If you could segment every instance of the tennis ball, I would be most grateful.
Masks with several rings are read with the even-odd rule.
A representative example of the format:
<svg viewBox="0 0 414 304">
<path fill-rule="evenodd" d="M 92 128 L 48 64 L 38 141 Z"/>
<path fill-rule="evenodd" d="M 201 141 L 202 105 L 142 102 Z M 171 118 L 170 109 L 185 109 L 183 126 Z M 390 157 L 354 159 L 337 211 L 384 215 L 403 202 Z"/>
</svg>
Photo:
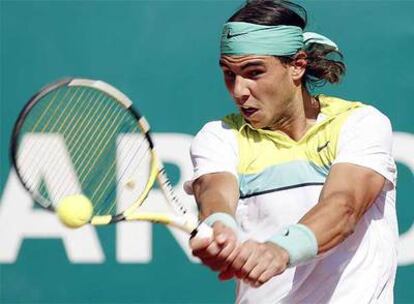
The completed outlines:
<svg viewBox="0 0 414 304">
<path fill-rule="evenodd" d="M 67 196 L 60 201 L 57 205 L 56 211 L 59 219 L 66 226 L 70 228 L 77 228 L 82 226 L 89 222 L 93 214 L 93 206 L 90 200 L 86 196 L 82 195 L 70 195 L 72 196 Z"/>
</svg>

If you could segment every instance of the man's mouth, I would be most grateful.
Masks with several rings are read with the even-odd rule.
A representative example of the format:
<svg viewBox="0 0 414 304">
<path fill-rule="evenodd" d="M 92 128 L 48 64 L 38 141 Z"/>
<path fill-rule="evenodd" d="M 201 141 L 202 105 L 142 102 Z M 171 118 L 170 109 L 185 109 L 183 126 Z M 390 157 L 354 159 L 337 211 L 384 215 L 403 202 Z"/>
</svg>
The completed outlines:
<svg viewBox="0 0 414 304">
<path fill-rule="evenodd" d="M 249 117 L 253 115 L 254 113 L 258 111 L 258 109 L 254 108 L 241 108 L 241 110 L 243 114 L 245 117 Z"/>
</svg>

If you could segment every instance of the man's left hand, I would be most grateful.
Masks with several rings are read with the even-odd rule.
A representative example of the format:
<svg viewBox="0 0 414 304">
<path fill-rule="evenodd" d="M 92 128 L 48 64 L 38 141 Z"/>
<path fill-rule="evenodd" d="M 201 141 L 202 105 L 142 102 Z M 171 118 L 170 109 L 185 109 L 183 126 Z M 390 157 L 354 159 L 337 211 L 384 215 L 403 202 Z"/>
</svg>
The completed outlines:
<svg viewBox="0 0 414 304">
<path fill-rule="evenodd" d="M 265 283 L 273 277 L 284 272 L 288 266 L 289 256 L 286 250 L 270 242 L 261 243 L 256 241 L 248 240 L 239 246 L 238 252 L 231 265 L 224 271 L 220 273 L 219 278 L 223 280 L 229 279 L 235 276 L 254 287 L 258 287 Z"/>
</svg>

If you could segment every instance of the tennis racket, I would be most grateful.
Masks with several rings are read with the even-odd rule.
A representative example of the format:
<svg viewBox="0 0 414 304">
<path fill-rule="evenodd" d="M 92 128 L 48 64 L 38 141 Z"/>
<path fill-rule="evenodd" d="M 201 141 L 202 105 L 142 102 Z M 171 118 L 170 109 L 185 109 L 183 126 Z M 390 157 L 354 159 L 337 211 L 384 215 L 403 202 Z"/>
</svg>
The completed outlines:
<svg viewBox="0 0 414 304">
<path fill-rule="evenodd" d="M 130 99 L 116 88 L 102 81 L 70 78 L 55 82 L 43 88 L 28 101 L 21 112 L 14 126 L 11 141 L 11 162 L 22 184 L 36 202 L 48 210 L 55 211 L 58 202 L 68 196 L 80 194 L 85 196 L 93 203 L 93 215 L 89 222 L 93 225 L 105 225 L 125 221 L 146 221 L 174 226 L 194 236 L 205 237 L 212 235 L 212 228 L 204 224 L 199 224 L 178 199 L 166 174 L 164 167 L 157 154 L 147 120 L 133 107 Z M 169 207 L 170 212 L 144 212 L 142 206 L 157 181 Z M 124 187 L 127 191 L 128 207 L 124 210 L 117 210 L 117 195 L 119 187 Z"/>
</svg>

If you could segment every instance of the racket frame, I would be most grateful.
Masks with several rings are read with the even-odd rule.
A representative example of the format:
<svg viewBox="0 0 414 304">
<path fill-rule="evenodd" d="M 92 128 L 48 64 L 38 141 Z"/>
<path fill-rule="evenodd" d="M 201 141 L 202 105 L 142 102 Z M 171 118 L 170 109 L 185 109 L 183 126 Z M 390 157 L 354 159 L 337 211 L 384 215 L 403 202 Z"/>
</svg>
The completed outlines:
<svg viewBox="0 0 414 304">
<path fill-rule="evenodd" d="M 142 116 L 138 110 L 134 108 L 131 100 L 119 90 L 105 82 L 80 78 L 68 77 L 52 83 L 44 87 L 31 97 L 20 113 L 13 128 L 10 144 L 10 157 L 12 165 L 15 170 L 19 180 L 26 190 L 41 206 L 50 211 L 56 211 L 51 202 L 47 205 L 39 202 L 46 200 L 30 189 L 19 171 L 17 160 L 19 133 L 27 116 L 39 100 L 51 92 L 63 86 L 77 86 L 90 87 L 98 90 L 110 96 L 117 101 L 128 111 L 133 115 L 142 131 L 151 150 L 151 167 L 148 180 L 140 196 L 124 211 L 115 215 L 94 215 L 90 221 L 91 225 L 104 225 L 116 223 L 122 221 L 146 221 L 168 225 L 176 227 L 189 233 L 193 236 L 200 230 L 207 231 L 205 235 L 211 235 L 210 227 L 199 226 L 197 222 L 189 216 L 188 212 L 178 199 L 170 182 L 166 174 L 162 163 L 157 155 L 151 135 L 151 128 L 144 116 Z M 157 180 L 163 194 L 165 198 L 176 214 L 164 213 L 139 212 L 139 207 L 143 204 L 151 190 L 156 180 Z"/>
</svg>

